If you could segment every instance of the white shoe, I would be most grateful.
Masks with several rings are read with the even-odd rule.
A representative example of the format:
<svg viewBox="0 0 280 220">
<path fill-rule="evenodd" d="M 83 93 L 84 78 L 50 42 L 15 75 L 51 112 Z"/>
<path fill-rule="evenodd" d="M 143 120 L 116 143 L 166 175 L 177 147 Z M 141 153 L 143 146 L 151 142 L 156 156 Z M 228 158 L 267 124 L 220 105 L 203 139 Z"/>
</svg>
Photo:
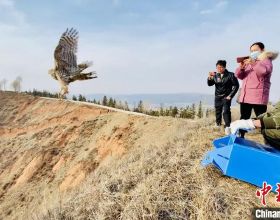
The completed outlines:
<svg viewBox="0 0 280 220">
<path fill-rule="evenodd" d="M 216 124 L 212 126 L 215 130 L 216 127 L 216 129 L 220 129 L 222 125 L 218 125 Z"/>
<path fill-rule="evenodd" d="M 231 130 L 230 127 L 225 127 L 225 133 L 226 135 L 230 135 L 231 134 Z"/>
</svg>

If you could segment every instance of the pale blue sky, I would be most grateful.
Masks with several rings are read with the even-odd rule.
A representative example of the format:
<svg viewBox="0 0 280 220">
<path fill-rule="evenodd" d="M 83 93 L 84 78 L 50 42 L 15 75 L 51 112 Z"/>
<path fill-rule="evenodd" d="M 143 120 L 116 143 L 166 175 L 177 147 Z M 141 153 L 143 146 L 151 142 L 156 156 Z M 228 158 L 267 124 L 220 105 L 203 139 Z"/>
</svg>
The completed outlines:
<svg viewBox="0 0 280 220">
<path fill-rule="evenodd" d="M 47 74 L 47 70 L 53 66 L 53 51 L 62 32 L 68 27 L 74 27 L 78 29 L 80 34 L 78 56 L 79 61 L 94 60 L 94 66 L 90 69 L 98 71 L 99 79 L 75 83 L 69 87 L 71 92 L 84 94 L 105 93 L 111 94 L 191 92 L 214 93 L 213 88 L 207 88 L 206 81 L 207 73 L 215 68 L 216 59 L 226 59 L 228 63 L 228 69 L 233 72 L 237 66 L 235 60 L 236 56 L 248 54 L 250 44 L 256 41 L 263 41 L 268 50 L 279 50 L 280 27 L 278 23 L 280 19 L 280 1 L 274 0 L 269 1 L 261 0 L 250 1 L 202 0 L 144 0 L 140 1 L 132 0 L 55 0 L 44 1 L 26 0 L 0 0 L 0 79 L 5 78 L 10 82 L 18 75 L 22 76 L 24 90 L 35 88 L 53 91 L 58 91 L 58 83 Z M 280 58 L 274 62 L 274 70 L 272 79 L 271 98 L 275 100 L 280 98 Z"/>
</svg>

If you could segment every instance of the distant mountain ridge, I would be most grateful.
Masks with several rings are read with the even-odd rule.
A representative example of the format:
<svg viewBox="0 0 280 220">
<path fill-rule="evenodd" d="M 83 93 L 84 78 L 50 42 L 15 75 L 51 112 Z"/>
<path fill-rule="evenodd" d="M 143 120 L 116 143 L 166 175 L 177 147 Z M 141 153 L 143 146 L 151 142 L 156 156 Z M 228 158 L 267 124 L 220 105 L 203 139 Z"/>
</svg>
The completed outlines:
<svg viewBox="0 0 280 220">
<path fill-rule="evenodd" d="M 194 103 L 197 104 L 201 101 L 202 101 L 203 105 L 207 105 L 212 106 L 214 101 L 214 95 L 207 94 L 191 93 L 170 93 L 162 94 L 151 93 L 147 94 L 91 94 L 85 95 L 86 98 L 91 100 L 95 99 L 96 100 L 102 100 L 102 98 L 106 95 L 107 97 L 111 97 L 117 100 L 118 101 L 123 101 L 121 102 L 127 101 L 129 105 L 137 105 L 137 104 L 141 99 L 144 103 L 149 104 L 153 107 L 158 107 L 162 106 L 167 107 L 171 105 L 174 106 L 181 107 L 185 107 L 186 105 L 190 105 Z"/>
</svg>

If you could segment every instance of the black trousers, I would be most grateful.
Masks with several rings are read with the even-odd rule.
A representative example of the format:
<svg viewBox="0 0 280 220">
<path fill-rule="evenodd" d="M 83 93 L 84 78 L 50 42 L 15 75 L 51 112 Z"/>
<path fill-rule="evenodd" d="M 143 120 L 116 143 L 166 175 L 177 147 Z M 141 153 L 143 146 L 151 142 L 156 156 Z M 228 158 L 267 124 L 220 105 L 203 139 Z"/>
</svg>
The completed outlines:
<svg viewBox="0 0 280 220">
<path fill-rule="evenodd" d="M 215 105 L 216 119 L 216 123 L 217 125 L 221 125 L 222 121 L 222 115 L 225 123 L 226 128 L 227 127 L 229 127 L 231 122 L 231 100 L 228 100 L 223 97 L 220 97 L 216 96 L 215 99 Z"/>
<path fill-rule="evenodd" d="M 266 112 L 267 110 L 267 105 L 250 104 L 246 103 L 240 103 L 240 112 L 241 116 L 240 119 L 250 119 L 252 111 L 253 110 L 254 110 L 256 117 L 257 117 L 262 114 Z M 240 137 L 244 138 L 246 131 L 242 130 L 240 130 Z"/>
</svg>

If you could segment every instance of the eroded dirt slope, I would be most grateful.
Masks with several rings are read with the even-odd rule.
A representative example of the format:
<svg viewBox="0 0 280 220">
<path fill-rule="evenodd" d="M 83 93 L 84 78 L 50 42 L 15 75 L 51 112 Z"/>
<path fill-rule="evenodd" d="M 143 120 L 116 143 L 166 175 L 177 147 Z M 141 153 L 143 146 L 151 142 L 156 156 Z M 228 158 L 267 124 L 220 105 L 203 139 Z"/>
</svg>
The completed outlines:
<svg viewBox="0 0 280 220">
<path fill-rule="evenodd" d="M 81 184 L 90 173 L 94 172 L 96 168 L 102 167 L 103 161 L 109 159 L 120 160 L 130 149 L 148 146 L 161 146 L 182 138 L 188 130 L 197 126 L 195 122 L 189 121 L 187 130 L 185 121 L 168 118 L 156 118 L 119 112 L 93 105 L 62 100 L 39 98 L 11 92 L 0 92 L 0 219 L 13 219 L 30 218 L 38 208 L 49 209 L 53 201 Z"/>
</svg>

